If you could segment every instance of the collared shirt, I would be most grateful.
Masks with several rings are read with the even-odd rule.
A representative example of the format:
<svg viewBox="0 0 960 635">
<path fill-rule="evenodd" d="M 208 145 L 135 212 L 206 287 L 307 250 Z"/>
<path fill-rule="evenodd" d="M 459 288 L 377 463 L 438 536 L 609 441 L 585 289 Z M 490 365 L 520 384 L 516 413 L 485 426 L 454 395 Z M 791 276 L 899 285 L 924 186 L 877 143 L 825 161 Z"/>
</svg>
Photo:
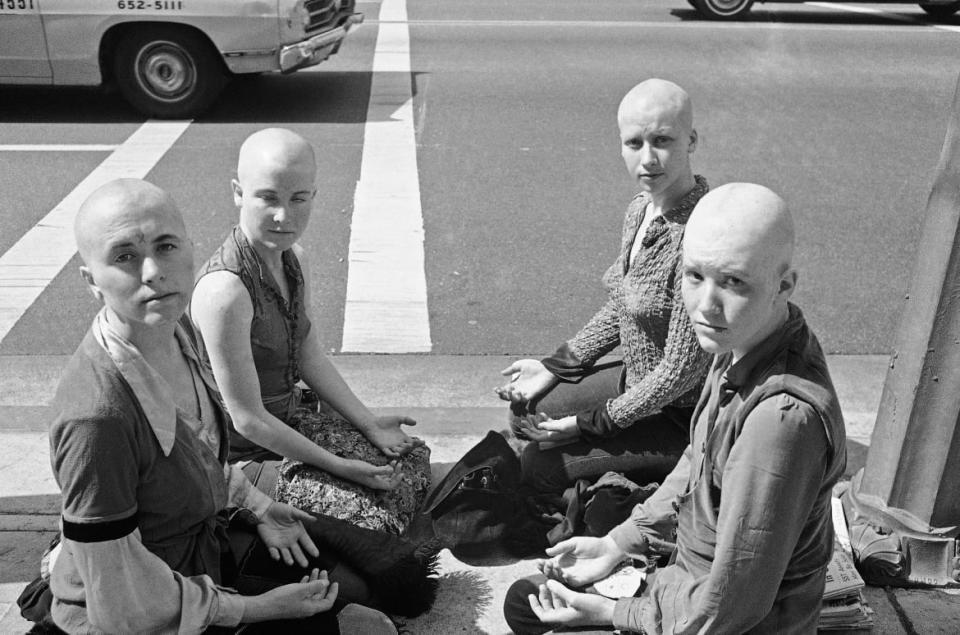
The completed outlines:
<svg viewBox="0 0 960 635">
<path fill-rule="evenodd" d="M 608 292 L 608 300 L 586 325 L 551 357 L 542 361 L 549 370 L 564 380 L 577 381 L 585 369 L 619 345 L 623 356 L 622 395 L 577 415 L 579 431 L 586 438 L 612 435 L 642 418 L 658 412 L 666 405 L 693 407 L 711 358 L 699 346 L 680 296 L 681 247 L 686 222 L 697 202 L 709 189 L 706 179 L 697 174 L 695 187 L 674 206 L 652 220 L 644 236 L 638 235 L 651 200 L 646 193 L 639 194 L 630 203 L 624 220 L 620 250 L 617 258 L 602 277 Z"/>
<path fill-rule="evenodd" d="M 175 399 L 168 384 L 146 361 L 135 346 L 120 335 L 109 324 L 106 309 L 102 309 L 94 318 L 92 329 L 93 335 L 108 354 L 133 392 L 165 456 L 169 456 L 175 441 L 178 412 Z M 203 369 L 191 344 L 181 325 L 177 324 L 174 332 L 181 352 L 188 361 L 200 411 L 199 420 L 186 413 L 181 414 L 193 425 L 195 433 L 215 454 L 219 451 L 221 436 L 216 423 L 216 418 L 210 411 L 212 405 L 206 397 L 206 391 L 200 377 Z"/>
<path fill-rule="evenodd" d="M 63 495 L 61 550 L 51 566 L 52 614 L 60 629 L 73 633 L 125 632 L 200 633 L 211 625 L 234 625 L 242 618 L 243 604 L 239 597 L 220 586 L 220 551 L 223 535 L 221 512 L 226 506 L 243 506 L 261 516 L 272 500 L 251 486 L 238 467 L 225 465 L 225 418 L 216 401 L 212 385 L 205 382 L 187 331 L 178 328 L 177 337 L 195 382 L 205 423 L 164 402 L 171 390 L 133 345 L 114 332 L 100 315 L 66 368 L 55 399 L 58 415 L 50 430 L 51 462 Z"/>
<path fill-rule="evenodd" d="M 831 490 L 845 468 L 844 428 L 839 406 L 820 346 L 797 308 L 791 304 L 787 323 L 733 365 L 731 354 L 716 357 L 694 415 L 691 446 L 659 490 L 643 504 L 635 507 L 630 519 L 610 532 L 610 536 L 629 553 L 648 550 L 668 552 L 676 545 L 671 564 L 660 571 L 641 597 L 617 601 L 614 619 L 615 626 L 650 633 L 739 633 L 798 634 L 815 632 L 833 537 L 830 503 Z"/>
</svg>

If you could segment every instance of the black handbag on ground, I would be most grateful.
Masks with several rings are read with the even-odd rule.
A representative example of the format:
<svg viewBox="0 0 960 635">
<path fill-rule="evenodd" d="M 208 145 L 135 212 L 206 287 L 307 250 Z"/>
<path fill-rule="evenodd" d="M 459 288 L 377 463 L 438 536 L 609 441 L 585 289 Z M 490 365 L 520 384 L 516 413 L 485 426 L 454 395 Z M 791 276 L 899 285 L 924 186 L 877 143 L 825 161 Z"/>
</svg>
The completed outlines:
<svg viewBox="0 0 960 635">
<path fill-rule="evenodd" d="M 50 554 L 60 541 L 60 536 L 58 532 L 52 539 L 43 554 L 41 561 L 41 575 L 28 584 L 22 591 L 16 601 L 23 618 L 34 623 L 27 635 L 65 635 L 55 624 L 51 616 L 52 596 L 49 581 Z"/>
<path fill-rule="evenodd" d="M 491 431 L 464 455 L 425 499 L 422 511 L 430 516 L 434 533 L 455 556 L 472 556 L 489 552 L 492 547 L 502 546 L 514 556 L 525 556 L 541 550 L 546 546 L 544 525 L 533 518 L 527 508 L 521 482 L 521 467 L 519 458 L 501 434 Z"/>
</svg>

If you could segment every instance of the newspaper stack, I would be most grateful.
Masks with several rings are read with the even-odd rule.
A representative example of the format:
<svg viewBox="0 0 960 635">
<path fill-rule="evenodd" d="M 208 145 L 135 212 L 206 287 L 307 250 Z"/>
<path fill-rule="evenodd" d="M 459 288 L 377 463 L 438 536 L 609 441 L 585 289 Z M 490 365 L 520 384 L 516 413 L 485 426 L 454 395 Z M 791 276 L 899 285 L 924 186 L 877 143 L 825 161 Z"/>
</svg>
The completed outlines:
<svg viewBox="0 0 960 635">
<path fill-rule="evenodd" d="M 864 582 L 855 567 L 845 516 L 840 499 L 835 497 L 832 500 L 832 516 L 835 532 L 835 541 L 833 553 L 828 569 L 822 607 L 818 625 L 820 630 L 870 630 L 873 625 L 872 611 L 866 603 L 862 594 Z"/>
</svg>

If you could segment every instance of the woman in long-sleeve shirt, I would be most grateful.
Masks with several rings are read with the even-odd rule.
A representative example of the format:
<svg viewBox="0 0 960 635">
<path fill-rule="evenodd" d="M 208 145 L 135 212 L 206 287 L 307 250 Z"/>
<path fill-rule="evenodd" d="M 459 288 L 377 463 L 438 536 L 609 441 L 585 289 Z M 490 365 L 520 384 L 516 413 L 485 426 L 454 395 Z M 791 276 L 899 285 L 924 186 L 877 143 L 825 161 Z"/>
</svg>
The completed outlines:
<svg viewBox="0 0 960 635">
<path fill-rule="evenodd" d="M 798 278 L 791 265 L 794 227 L 784 201 L 765 187 L 739 183 L 724 186 L 707 195 L 691 218 L 685 247 L 683 292 L 686 307 L 703 348 L 716 355 L 691 423 L 692 442 L 671 474 L 650 498 L 635 507 L 630 517 L 601 538 L 577 537 L 555 545 L 540 566 L 548 581 L 519 580 L 508 592 L 504 610 L 509 625 L 517 635 L 533 635 L 550 631 L 558 624 L 622 629 L 632 633 L 691 635 L 812 635 L 817 629 L 827 568 L 833 545 L 832 490 L 846 468 L 844 420 L 822 349 L 799 309 L 789 302 Z M 614 599 L 581 590 L 608 575 L 627 555 L 673 555 L 634 597 Z"/>
<path fill-rule="evenodd" d="M 622 152 L 626 167 L 641 189 L 627 207 L 619 256 L 603 277 L 610 298 L 574 338 L 563 344 L 552 356 L 542 360 L 519 360 L 503 371 L 512 380 L 498 392 L 512 402 L 515 432 L 537 442 L 527 445 L 523 457 L 524 478 L 541 491 L 559 491 L 578 478 L 595 478 L 610 470 L 624 472 L 638 482 L 660 481 L 675 465 L 688 441 L 688 422 L 710 360 L 700 348 L 681 304 L 679 266 L 684 226 L 695 204 L 709 190 L 705 178 L 693 175 L 689 158 L 696 146 L 697 135 L 692 126 L 692 108 L 685 92 L 673 83 L 653 79 L 639 84 L 624 97 L 618 113 Z M 603 359 L 619 345 L 623 361 Z"/>
</svg>

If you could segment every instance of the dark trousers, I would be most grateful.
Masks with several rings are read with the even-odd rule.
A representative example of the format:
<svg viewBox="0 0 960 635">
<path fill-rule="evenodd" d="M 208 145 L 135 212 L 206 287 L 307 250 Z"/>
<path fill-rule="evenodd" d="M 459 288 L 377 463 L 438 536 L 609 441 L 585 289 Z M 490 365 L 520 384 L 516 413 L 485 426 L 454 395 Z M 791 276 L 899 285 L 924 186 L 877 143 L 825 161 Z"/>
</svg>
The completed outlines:
<svg viewBox="0 0 960 635">
<path fill-rule="evenodd" d="M 613 625 L 606 627 L 572 627 L 568 628 L 542 623 L 531 608 L 528 599 L 528 595 L 538 596 L 539 584 L 545 580 L 544 576 L 538 575 L 516 581 L 509 589 L 506 595 L 503 608 L 506 621 L 512 632 L 516 635 L 539 635 L 550 632 L 591 634 L 600 633 L 611 634 L 614 630 Z"/>
<path fill-rule="evenodd" d="M 337 600 L 331 610 L 303 619 L 279 620 L 243 625 L 238 632 L 246 635 L 279 633 L 304 634 L 313 633 L 340 634 L 337 615 L 349 604 L 357 604 L 375 608 L 378 603 L 365 582 L 357 573 L 332 554 L 321 551 L 318 557 L 308 557 L 309 565 L 305 569 L 295 564 L 291 566 L 271 558 L 268 549 L 252 529 L 230 526 L 231 557 L 234 561 L 232 580 L 227 582 L 243 595 L 257 595 L 286 584 L 298 582 L 314 568 L 327 571 L 330 581 L 338 583 L 339 589 Z M 231 629 L 209 629 L 211 633 L 222 633 L 235 632 Z M 225 574 L 229 573 L 229 564 L 225 568 Z M 311 525 L 306 524 L 307 531 L 311 531 Z"/>
<path fill-rule="evenodd" d="M 537 443 L 528 443 L 522 455 L 523 481 L 537 490 L 546 493 L 558 493 L 571 486 L 579 479 L 595 480 L 608 471 L 620 472 L 637 484 L 661 482 L 675 466 L 689 442 L 689 427 L 693 409 L 667 406 L 661 412 L 639 420 L 609 438 L 583 440 L 546 450 L 540 450 Z M 539 400 L 528 405 L 526 409 L 538 413 L 545 413 L 554 419 L 572 415 L 583 410 L 604 406 L 607 401 L 622 395 L 620 381 L 623 366 L 621 361 L 604 361 L 594 366 L 578 384 L 560 382 Z"/>
</svg>

